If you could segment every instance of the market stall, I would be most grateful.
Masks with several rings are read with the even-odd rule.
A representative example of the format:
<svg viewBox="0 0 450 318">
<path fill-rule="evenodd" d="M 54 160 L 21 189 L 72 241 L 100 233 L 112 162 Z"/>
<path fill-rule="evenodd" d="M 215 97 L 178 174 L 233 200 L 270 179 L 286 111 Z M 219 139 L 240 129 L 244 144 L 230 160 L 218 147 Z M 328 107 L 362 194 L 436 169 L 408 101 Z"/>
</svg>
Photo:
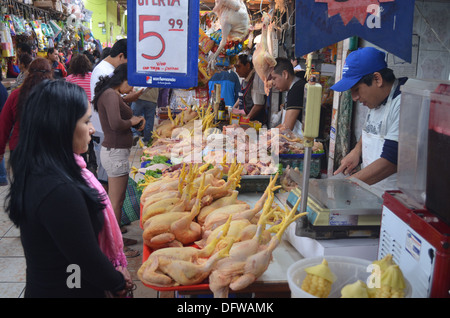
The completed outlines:
<svg viewBox="0 0 450 318">
<path fill-rule="evenodd" d="M 2 57 L 2 77 L 7 87 L 14 81 L 8 68 L 17 67 L 17 73 L 20 71 L 17 66 L 18 62 L 16 57 L 17 53 L 17 49 L 22 43 L 31 47 L 33 57 L 37 56 L 46 57 L 46 53 L 48 49 L 54 47 L 58 49 L 62 55 L 63 61 L 67 66 L 71 56 L 76 53 L 93 50 L 97 48 L 97 44 L 90 29 L 82 23 L 85 19 L 85 11 L 82 2 L 62 1 L 29 1 L 21 2 L 14 0 L 1 0 L 2 14 L 0 18 L 0 26 Z"/>
<path fill-rule="evenodd" d="M 295 237 L 296 222 L 309 214 L 300 194 L 293 199 L 289 194 L 303 183 L 306 199 L 309 177 L 320 177 L 320 173 L 311 173 L 311 161 L 324 152 L 323 143 L 315 140 L 319 135 L 320 110 L 330 99 L 329 89 L 322 96 L 322 86 L 327 86 L 332 74 L 321 75 L 318 60 L 333 61 L 332 47 L 304 56 L 307 81 L 313 76 L 317 80 L 306 85 L 303 136 L 288 130 L 268 129 L 260 123 L 248 120 L 245 115 L 224 104 L 221 84 L 213 84 L 213 90 L 208 89 L 208 83 L 214 74 L 234 64 L 235 57 L 242 52 L 252 52 L 256 72 L 264 83 L 268 85 L 270 70 L 266 65 L 267 59 L 258 59 L 256 55 L 274 57 L 279 54 L 273 50 L 279 46 L 273 40 L 281 37 L 283 13 L 287 7 L 273 15 L 268 14 L 269 10 L 248 16 L 246 6 L 242 2 L 243 17 L 235 20 L 227 7 L 218 7 L 200 14 L 199 46 L 194 48 L 186 46 L 186 54 L 198 54 L 197 87 L 182 90 L 174 85 L 171 102 L 168 107 L 159 110 L 159 122 L 154 130 L 152 143 L 144 147 L 143 165 L 134 172 L 141 174 L 141 226 L 143 230 L 144 250 L 143 263 L 137 274 L 145 285 L 160 291 L 176 291 L 183 295 L 208 292 L 217 297 L 227 297 L 234 292 L 251 292 L 257 294 L 276 286 L 284 296 L 288 290 L 288 279 L 285 274 L 292 261 L 303 258 L 295 243 L 285 239 Z M 172 29 L 183 24 L 183 9 L 179 8 L 169 31 L 158 29 L 158 37 L 164 48 L 159 54 L 142 53 L 137 46 L 130 63 L 131 82 L 167 87 L 169 82 L 183 84 L 192 81 L 192 74 L 183 75 L 190 69 L 189 59 L 184 65 L 181 58 L 175 62 L 164 54 L 170 51 L 172 37 L 176 37 L 180 46 L 189 33 L 169 33 Z M 150 36 L 147 30 L 134 30 L 131 37 L 131 43 L 146 34 Z M 252 37 L 261 35 L 254 52 Z M 166 68 L 180 70 L 180 74 L 165 72 Z M 146 7 L 145 12 L 150 17 L 152 7 Z M 366 257 L 373 261 L 376 255 L 372 254 Z M 374 209 L 380 214 L 381 203 Z M 186 5 L 184 13 L 193 9 Z M 295 160 L 303 164 L 295 167 Z"/>
<path fill-rule="evenodd" d="M 316 297 L 411 297 L 436 295 L 422 289 L 413 273 L 422 271 L 396 254 L 396 245 L 382 251 L 388 236 L 379 237 L 386 207 L 390 205 L 388 197 L 356 178 L 321 178 L 321 162 L 316 175 L 314 161 L 328 150 L 328 141 L 336 141 L 336 124 L 349 125 L 351 113 L 339 111 L 335 104 L 341 97 L 329 90 L 330 85 L 341 78 L 344 59 L 343 45 L 326 43 L 322 47 L 300 54 L 306 77 L 302 135 L 286 130 L 274 130 L 277 124 L 262 125 L 224 103 L 221 84 L 208 85 L 214 74 L 232 65 L 237 55 L 245 51 L 253 54 L 255 70 L 265 85 L 274 115 L 284 95 L 270 88 L 270 66 L 276 56 L 290 56 L 289 44 L 296 42 L 289 28 L 293 12 L 291 4 L 277 8 L 261 6 L 246 17 L 238 15 L 245 4 L 241 2 L 235 7 L 235 20 L 226 7 L 212 7 L 198 16 L 200 25 L 198 46 L 184 44 L 191 35 L 182 27 L 184 19 L 173 20 L 169 32 L 158 27 L 158 33 L 135 29 L 131 42 L 157 37 L 163 48 L 153 55 L 136 47 L 130 64 L 131 80 L 141 85 L 151 84 L 157 87 L 172 87 L 172 100 L 167 107 L 159 110 L 159 122 L 155 127 L 152 142 L 144 147 L 141 167 L 134 170 L 141 175 L 141 226 L 143 230 L 144 258 L 138 276 L 147 287 L 162 291 L 174 291 L 181 295 L 211 293 L 216 297 L 228 297 L 230 293 L 251 292 L 255 295 L 274 287 L 283 295 L 296 287 Z M 175 37 L 184 57 L 198 55 L 198 71 L 189 74 L 192 59 L 183 63 L 182 58 L 165 57 L 165 48 L 169 48 Z M 319 3 L 328 3 L 330 12 L 336 9 L 329 1 L 296 1 L 304 9 Z M 302 267 L 303 276 L 279 276 L 294 259 L 298 259 L 287 267 L 289 273 L 297 272 L 295 266 Z M 357 37 L 345 42 L 345 50 L 354 51 L 358 48 Z M 341 18 L 350 25 L 349 9 L 340 4 Z M 176 12 L 182 17 L 192 10 L 188 5 Z M 318 281 L 326 287 L 326 293 L 314 291 Z M 359 24 L 376 25 L 377 16 L 368 15 L 374 19 L 371 24 L 364 19 Z M 447 253 L 440 262 L 448 269 Z M 438 225 L 443 234 L 448 233 L 446 225 Z M 193 80 L 198 84 L 194 87 L 183 88 Z M 352 106 L 348 93 L 344 104 Z M 324 126 L 322 113 L 329 115 Z M 152 16 L 152 8 L 148 7 L 146 13 Z M 258 61 L 258 54 L 267 57 Z M 392 19 L 393 12 L 386 10 Z"/>
</svg>

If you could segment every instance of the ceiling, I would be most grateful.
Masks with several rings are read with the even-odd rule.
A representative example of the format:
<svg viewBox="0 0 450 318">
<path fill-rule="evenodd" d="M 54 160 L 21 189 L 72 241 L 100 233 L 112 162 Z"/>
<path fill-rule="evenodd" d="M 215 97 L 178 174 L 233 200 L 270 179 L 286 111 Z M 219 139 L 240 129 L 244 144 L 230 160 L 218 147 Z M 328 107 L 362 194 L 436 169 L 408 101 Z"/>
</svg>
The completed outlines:
<svg viewBox="0 0 450 318">
<path fill-rule="evenodd" d="M 247 7 L 251 10 L 259 10 L 261 4 L 261 0 L 247 0 Z M 201 10 L 211 10 L 214 6 L 214 0 L 200 0 L 201 6 Z M 415 1 L 416 3 L 423 2 L 433 2 L 450 3 L 450 0 L 417 0 Z M 108 0 L 111 1 L 116 1 L 124 8 L 128 7 L 127 6 L 127 0 Z M 272 0 L 262 0 L 263 6 L 269 5 Z"/>
<path fill-rule="evenodd" d="M 200 0 L 200 5 L 201 3 L 200 9 L 203 10 L 212 10 L 214 6 L 215 0 Z M 251 10 L 259 10 L 261 2 L 261 0 L 248 0 L 247 3 L 247 7 Z M 127 0 L 108 0 L 111 1 L 116 1 L 124 8 L 128 7 L 127 6 Z M 269 5 L 271 1 L 272 0 L 262 0 L 263 7 L 264 6 Z"/>
</svg>

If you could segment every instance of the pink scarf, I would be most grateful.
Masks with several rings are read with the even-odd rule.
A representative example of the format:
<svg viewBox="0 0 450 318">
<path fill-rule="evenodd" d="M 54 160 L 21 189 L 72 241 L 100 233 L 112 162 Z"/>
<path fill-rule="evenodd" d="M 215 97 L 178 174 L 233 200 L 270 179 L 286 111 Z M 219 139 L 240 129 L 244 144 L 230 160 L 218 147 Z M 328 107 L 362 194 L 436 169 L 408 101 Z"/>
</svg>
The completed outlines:
<svg viewBox="0 0 450 318">
<path fill-rule="evenodd" d="M 104 216 L 104 225 L 98 237 L 100 249 L 101 249 L 115 267 L 121 266 L 127 268 L 127 259 L 123 252 L 123 238 L 109 198 L 104 188 L 93 174 L 86 167 L 86 163 L 80 155 L 74 154 L 76 162 L 80 166 L 82 174 L 89 186 L 96 189 L 104 199 L 105 209 L 103 210 Z"/>
</svg>

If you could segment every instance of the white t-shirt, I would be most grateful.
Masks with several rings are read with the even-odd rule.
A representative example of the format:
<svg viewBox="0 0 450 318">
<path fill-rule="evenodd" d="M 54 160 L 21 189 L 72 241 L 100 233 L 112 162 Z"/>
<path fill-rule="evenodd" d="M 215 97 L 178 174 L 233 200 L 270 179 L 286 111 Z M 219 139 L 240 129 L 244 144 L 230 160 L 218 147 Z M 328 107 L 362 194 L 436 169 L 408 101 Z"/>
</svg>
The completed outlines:
<svg viewBox="0 0 450 318">
<path fill-rule="evenodd" d="M 394 98 L 391 103 L 392 103 L 386 118 L 386 133 L 384 138 L 398 142 L 399 130 L 399 116 L 401 100 L 401 94 L 400 94 Z M 369 110 L 365 124 L 363 129 L 367 132 L 376 135 L 380 135 L 381 126 L 384 116 L 384 112 L 387 105 L 383 105 L 378 108 Z"/>
<path fill-rule="evenodd" d="M 255 75 L 253 82 L 251 94 L 252 98 L 254 104 L 259 105 L 264 105 L 265 103 L 265 98 L 264 83 L 260 78 L 256 72 Z"/>
<path fill-rule="evenodd" d="M 112 74 L 114 72 L 115 68 L 113 65 L 108 62 L 104 60 L 102 60 L 94 69 L 92 72 L 90 84 L 92 99 L 94 98 L 95 87 L 101 76 L 108 76 Z M 103 131 L 100 122 L 98 112 L 97 112 L 93 109 L 92 113 L 92 117 L 91 120 L 96 131 L 96 132 L 103 133 Z"/>
</svg>

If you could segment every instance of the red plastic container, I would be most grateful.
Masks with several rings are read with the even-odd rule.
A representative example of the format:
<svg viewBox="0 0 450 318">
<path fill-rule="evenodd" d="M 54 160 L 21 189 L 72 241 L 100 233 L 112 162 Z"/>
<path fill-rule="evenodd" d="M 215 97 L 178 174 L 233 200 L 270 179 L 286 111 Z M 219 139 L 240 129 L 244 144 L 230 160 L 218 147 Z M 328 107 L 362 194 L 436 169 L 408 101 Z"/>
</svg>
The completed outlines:
<svg viewBox="0 0 450 318">
<path fill-rule="evenodd" d="M 444 222 L 450 225 L 450 166 L 449 162 L 450 158 L 450 84 L 440 84 L 434 93 L 430 94 L 431 99 L 430 106 L 428 141 L 427 174 L 426 201 L 425 205 L 429 211 L 436 215 Z"/>
</svg>

